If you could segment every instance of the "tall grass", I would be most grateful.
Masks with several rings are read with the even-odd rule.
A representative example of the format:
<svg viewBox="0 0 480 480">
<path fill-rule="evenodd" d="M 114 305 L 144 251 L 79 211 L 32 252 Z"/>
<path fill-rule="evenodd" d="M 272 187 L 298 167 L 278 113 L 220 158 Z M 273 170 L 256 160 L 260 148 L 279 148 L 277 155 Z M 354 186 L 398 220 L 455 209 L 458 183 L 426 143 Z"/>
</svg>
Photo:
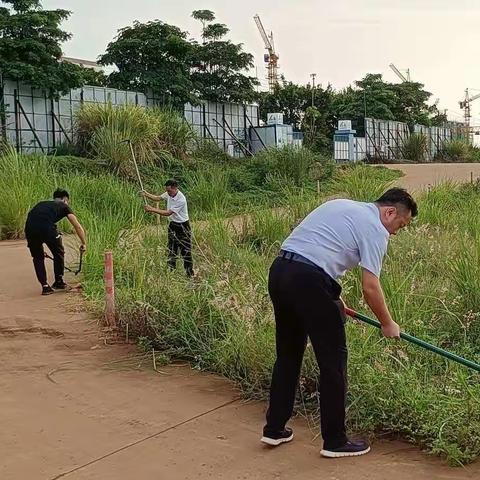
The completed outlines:
<svg viewBox="0 0 480 480">
<path fill-rule="evenodd" d="M 61 173 L 44 158 L 25 158 L 9 152 L 0 164 L 0 220 L 10 233 L 19 231 L 29 206 L 48 195 L 59 184 L 71 190 L 73 207 L 87 227 L 89 242 L 85 274 L 85 288 L 89 299 L 98 300 L 102 294 L 102 254 L 105 248 L 113 249 L 116 262 L 116 287 L 120 320 L 134 334 L 148 337 L 169 356 L 185 358 L 198 368 L 216 372 L 234 380 L 249 397 L 266 398 L 275 354 L 275 334 L 272 310 L 267 291 L 268 268 L 290 228 L 321 200 L 306 189 L 303 196 L 288 196 L 283 210 L 255 212 L 248 218 L 244 229 L 234 230 L 222 217 L 228 209 L 229 185 L 226 168 L 213 169 L 202 178 L 194 175 L 185 182 L 192 187 L 190 201 L 203 202 L 202 209 L 216 210 L 217 218 L 194 227 L 194 253 L 198 278 L 192 284 L 180 272 L 169 272 L 166 267 L 165 230 L 138 235 L 137 229 L 145 226 L 145 219 L 133 185 L 109 174 Z M 420 199 L 420 215 L 411 227 L 392 239 L 381 280 L 394 317 L 405 331 L 477 361 L 480 357 L 480 290 L 478 264 L 480 254 L 478 210 L 480 203 L 477 185 L 434 187 Z M 445 456 L 453 464 L 469 462 L 480 456 L 480 385 L 474 373 L 413 346 L 381 339 L 376 330 L 350 321 L 347 327 L 350 350 L 350 391 L 348 405 L 348 420 L 351 428 L 365 432 L 396 433 L 426 446 L 430 451 Z M 382 193 L 396 174 L 385 169 L 360 165 L 340 171 L 327 192 L 372 201 Z M 299 407 L 314 415 L 317 410 L 316 380 L 318 373 L 312 351 L 308 347 L 300 384 Z M 350 272 L 343 281 L 344 295 L 349 305 L 362 311 L 368 310 L 362 299 L 358 272 Z M 220 189 L 212 194 L 212 185 Z"/>
<path fill-rule="evenodd" d="M 209 213 L 222 212 L 226 211 L 228 207 L 230 194 L 229 187 L 228 175 L 224 168 L 214 165 L 210 165 L 196 171 L 186 172 L 184 177 L 184 181 L 189 200 L 189 203 L 192 213 L 209 212 Z"/>
<path fill-rule="evenodd" d="M 6 146 L 0 158 L 0 217 L 1 233 L 4 238 L 20 238 L 23 234 L 26 216 L 28 212 L 38 201 L 51 197 L 56 185 L 61 185 L 58 176 L 45 157 L 33 157 L 28 161 L 17 153 L 13 148 Z"/>
<path fill-rule="evenodd" d="M 443 143 L 441 150 L 437 156 L 437 160 L 448 162 L 470 162 L 475 161 L 475 153 L 473 147 L 463 139 L 453 139 Z"/>
<path fill-rule="evenodd" d="M 112 171 L 131 177 L 135 174 L 129 146 L 124 140 L 130 140 L 133 146 L 137 161 L 141 165 L 161 164 L 162 158 L 171 156 L 183 158 L 193 145 L 193 141 L 196 137 L 192 129 L 178 112 L 170 109 L 146 109 L 136 105 L 86 104 L 76 114 L 76 138 L 80 148 L 88 155 L 96 159 L 106 162 Z"/>
<path fill-rule="evenodd" d="M 152 117 L 156 119 L 158 123 L 157 146 L 161 152 L 172 155 L 177 158 L 184 159 L 188 153 L 194 149 L 197 137 L 191 126 L 187 122 L 179 113 L 171 109 L 151 109 Z"/>
<path fill-rule="evenodd" d="M 122 280 L 119 286 L 121 320 L 135 330 L 148 335 L 169 355 L 185 358 L 199 368 L 217 372 L 237 382 L 248 396 L 266 398 L 274 358 L 274 325 L 266 285 L 268 268 L 282 241 L 303 212 L 295 205 L 280 212 L 263 212 L 253 215 L 240 232 L 232 230 L 222 221 L 213 221 L 195 230 L 194 249 L 199 279 L 192 286 L 181 276 L 165 271 L 165 257 L 156 237 L 145 238 L 141 247 L 136 248 L 134 257 L 117 265 Z M 382 340 L 376 331 L 367 326 L 351 322 L 347 326 L 350 349 L 350 388 L 348 418 L 351 428 L 362 431 L 395 433 L 417 442 L 448 458 L 452 464 L 470 461 L 480 456 L 480 386 L 474 373 L 410 345 Z M 382 278 L 386 295 L 393 314 L 404 330 L 438 345 L 478 361 L 480 354 L 478 284 L 474 251 L 479 247 L 465 223 L 474 218 L 469 212 L 470 205 L 477 204 L 475 187 L 440 186 L 429 191 L 420 201 L 420 217 L 409 229 L 392 239 Z M 353 198 L 373 200 L 386 187 L 384 171 L 362 166 L 342 172 L 343 181 L 338 185 Z M 307 349 L 300 385 L 299 407 L 311 413 L 316 412 L 318 399 L 315 392 L 317 369 L 311 349 Z M 362 300 L 359 276 L 353 271 L 343 281 L 345 299 L 350 305 L 361 310 L 368 310 Z M 377 182 L 383 177 L 381 188 L 369 180 L 368 169 Z M 160 270 L 168 281 L 153 283 Z M 450 202 L 459 195 L 463 201 Z M 361 177 L 357 182 L 349 175 Z M 466 282 L 471 290 L 464 291 Z"/>
<path fill-rule="evenodd" d="M 286 146 L 281 148 L 272 148 L 262 151 L 254 157 L 254 162 L 259 170 L 264 172 L 264 178 L 268 174 L 275 173 L 275 174 L 288 179 L 297 187 L 304 185 L 308 182 L 314 180 L 320 180 L 329 177 L 333 168 L 332 161 L 305 148 L 296 148 L 292 146 Z"/>
<path fill-rule="evenodd" d="M 382 193 L 390 187 L 398 176 L 398 172 L 381 167 L 373 167 L 362 164 L 354 164 L 354 165 L 338 171 L 335 177 L 334 190 L 344 193 L 349 197 L 361 201 L 373 201 L 380 197 Z"/>
<path fill-rule="evenodd" d="M 115 106 L 111 104 L 87 104 L 78 110 L 75 116 L 77 141 L 83 150 L 95 158 L 106 162 L 113 171 L 129 175 L 135 174 L 129 147 L 125 140 L 131 140 L 134 147 L 138 162 L 142 164 L 151 164 L 156 160 L 155 144 L 158 132 L 158 123 L 149 110 L 135 105 L 127 105 Z"/>
<path fill-rule="evenodd" d="M 58 171 L 56 167 L 56 159 L 43 156 L 21 156 L 12 149 L 8 149 L 0 158 L 0 230 L 3 238 L 22 238 L 27 213 L 37 202 L 51 198 L 53 192 L 58 186 L 67 189 L 71 197 L 70 205 L 87 232 L 88 250 L 85 261 L 85 287 L 87 294 L 96 297 L 101 296 L 101 282 L 103 269 L 102 254 L 107 249 L 111 249 L 125 242 L 127 237 L 140 225 L 145 225 L 147 218 L 143 213 L 135 187 L 111 174 L 106 173 L 93 175 L 78 172 L 65 174 Z M 60 230 L 70 234 L 72 230 L 67 221 L 63 220 L 60 224 Z"/>
<path fill-rule="evenodd" d="M 416 163 L 420 163 L 426 161 L 427 151 L 427 138 L 424 134 L 418 133 L 412 133 L 406 140 L 402 146 L 402 154 L 405 159 Z"/>
</svg>

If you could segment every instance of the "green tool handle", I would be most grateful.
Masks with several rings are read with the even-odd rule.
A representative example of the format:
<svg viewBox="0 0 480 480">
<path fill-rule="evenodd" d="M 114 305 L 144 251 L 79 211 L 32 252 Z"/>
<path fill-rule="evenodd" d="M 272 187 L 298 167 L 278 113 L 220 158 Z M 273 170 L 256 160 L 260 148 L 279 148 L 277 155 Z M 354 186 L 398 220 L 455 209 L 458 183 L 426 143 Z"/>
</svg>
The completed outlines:
<svg viewBox="0 0 480 480">
<path fill-rule="evenodd" d="M 441 356 L 461 364 L 478 372 L 480 372 L 480 364 L 476 363 L 424 341 L 406 333 L 401 332 L 400 337 L 405 340 Z M 378 321 L 357 312 L 349 308 L 346 308 L 346 313 L 353 318 L 355 318 L 363 322 L 381 329 L 381 325 Z"/>
</svg>

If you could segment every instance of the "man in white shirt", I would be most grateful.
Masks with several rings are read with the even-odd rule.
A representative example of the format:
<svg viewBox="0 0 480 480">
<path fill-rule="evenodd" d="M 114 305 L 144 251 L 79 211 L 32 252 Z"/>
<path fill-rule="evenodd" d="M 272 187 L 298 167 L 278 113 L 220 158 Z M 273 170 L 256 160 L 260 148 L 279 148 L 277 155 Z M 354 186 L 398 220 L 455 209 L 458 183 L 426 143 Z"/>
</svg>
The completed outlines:
<svg viewBox="0 0 480 480">
<path fill-rule="evenodd" d="M 363 455 L 371 449 L 366 442 L 348 440 L 345 424 L 345 406 L 347 387 L 347 350 L 345 332 L 345 306 L 340 296 L 341 287 L 336 280 L 349 270 L 360 264 L 362 275 L 362 287 L 365 300 L 382 325 L 383 335 L 388 338 L 400 338 L 400 328 L 390 315 L 379 280 L 383 258 L 387 250 L 388 239 L 411 221 L 417 214 L 417 204 L 404 189 L 394 188 L 385 193 L 373 204 L 340 199 L 327 202 L 310 213 L 294 230 L 282 245 L 280 253 L 271 266 L 269 276 L 269 293 L 273 304 L 276 324 L 276 347 L 277 357 L 272 377 L 267 423 L 264 428 L 262 442 L 275 446 L 293 440 L 293 431 L 285 426 L 292 414 L 304 351 L 309 337 L 321 372 L 319 386 L 321 426 L 323 442 L 322 456 L 334 458 Z"/>
<path fill-rule="evenodd" d="M 193 268 L 193 263 L 191 251 L 191 229 L 189 221 L 188 208 L 187 201 L 184 195 L 178 188 L 178 183 L 174 180 L 169 180 L 165 183 L 166 191 L 159 196 L 151 194 L 145 191 L 140 193 L 145 197 L 158 203 L 161 200 L 166 200 L 167 204 L 167 209 L 158 209 L 148 205 L 145 206 L 145 211 L 168 217 L 169 221 L 168 232 L 168 266 L 172 269 L 176 269 L 176 259 L 179 252 L 184 262 L 184 266 L 187 276 L 191 277 L 194 275 Z"/>
</svg>

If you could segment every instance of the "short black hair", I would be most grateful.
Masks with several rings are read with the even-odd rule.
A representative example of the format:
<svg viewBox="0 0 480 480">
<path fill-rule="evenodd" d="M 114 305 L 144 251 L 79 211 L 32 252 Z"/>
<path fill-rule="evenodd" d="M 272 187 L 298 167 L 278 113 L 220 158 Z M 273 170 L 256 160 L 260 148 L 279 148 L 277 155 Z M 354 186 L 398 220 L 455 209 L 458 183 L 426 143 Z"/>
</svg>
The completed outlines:
<svg viewBox="0 0 480 480">
<path fill-rule="evenodd" d="M 61 189 L 56 189 L 53 194 L 53 198 L 56 199 L 70 198 L 68 191 Z"/>
<path fill-rule="evenodd" d="M 166 180 L 165 187 L 178 187 L 178 183 L 177 181 L 173 179 Z"/>
<path fill-rule="evenodd" d="M 410 211 L 413 218 L 418 215 L 418 208 L 416 203 L 412 196 L 403 188 L 391 188 L 382 195 L 375 203 L 382 206 L 396 206 L 400 205 Z"/>
</svg>

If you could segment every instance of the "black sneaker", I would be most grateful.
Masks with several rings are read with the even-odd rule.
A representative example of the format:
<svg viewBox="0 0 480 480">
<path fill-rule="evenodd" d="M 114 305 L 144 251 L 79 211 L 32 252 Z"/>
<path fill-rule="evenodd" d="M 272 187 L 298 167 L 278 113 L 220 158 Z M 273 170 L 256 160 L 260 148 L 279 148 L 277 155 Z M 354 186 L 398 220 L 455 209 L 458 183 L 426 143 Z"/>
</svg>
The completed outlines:
<svg viewBox="0 0 480 480">
<path fill-rule="evenodd" d="M 56 290 L 64 290 L 68 288 L 68 285 L 63 280 L 57 280 L 52 284 L 52 288 Z"/>
<path fill-rule="evenodd" d="M 44 295 L 44 296 L 53 294 L 54 292 L 53 288 L 48 285 L 42 287 L 42 295 Z"/>
<path fill-rule="evenodd" d="M 348 440 L 346 444 L 340 447 L 336 448 L 325 448 L 321 451 L 321 455 L 328 458 L 340 458 L 345 457 L 360 456 L 366 454 L 370 451 L 370 447 L 367 442 L 363 441 L 354 441 Z"/>
<path fill-rule="evenodd" d="M 265 430 L 261 439 L 261 442 L 271 446 L 277 446 L 283 443 L 287 443 L 293 440 L 294 435 L 293 434 L 293 430 L 289 428 L 285 428 L 283 431 L 274 433 L 270 432 L 267 433 Z"/>
</svg>

